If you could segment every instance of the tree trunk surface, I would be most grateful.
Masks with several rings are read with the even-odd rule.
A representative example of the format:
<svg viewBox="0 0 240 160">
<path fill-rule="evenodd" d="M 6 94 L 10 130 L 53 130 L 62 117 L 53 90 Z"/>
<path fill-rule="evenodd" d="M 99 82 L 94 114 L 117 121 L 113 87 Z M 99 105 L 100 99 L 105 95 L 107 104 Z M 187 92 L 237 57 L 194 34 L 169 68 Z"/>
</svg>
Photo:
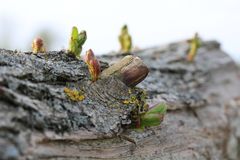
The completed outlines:
<svg viewBox="0 0 240 160">
<path fill-rule="evenodd" d="M 188 160 L 219 160 L 223 159 L 238 160 L 240 156 L 240 70 L 230 57 L 222 51 L 218 42 L 214 41 L 204 41 L 194 62 L 186 62 L 186 55 L 189 46 L 185 41 L 162 46 L 136 51 L 132 54 L 140 57 L 148 67 L 150 71 L 146 79 L 135 87 L 129 88 L 116 77 L 112 76 L 93 83 L 89 80 L 89 74 L 87 66 L 82 60 L 77 60 L 67 55 L 64 51 L 34 54 L 0 49 L 0 159 L 24 159 L 59 160 L 68 159 L 72 160 L 79 159 L 126 159 L 133 160 L 137 159 Z M 138 103 L 142 104 L 145 102 L 141 98 L 146 90 L 147 95 L 147 102 L 150 106 L 162 102 L 167 104 L 168 110 L 160 126 L 145 128 L 144 132 L 129 128 L 131 122 L 130 115 L 136 104 L 131 103 L 127 104 L 122 102 L 132 97 L 137 97 Z M 100 56 L 102 70 L 125 56 L 118 54 Z M 64 92 L 65 87 L 79 91 L 84 96 L 83 100 L 73 102 Z"/>
</svg>

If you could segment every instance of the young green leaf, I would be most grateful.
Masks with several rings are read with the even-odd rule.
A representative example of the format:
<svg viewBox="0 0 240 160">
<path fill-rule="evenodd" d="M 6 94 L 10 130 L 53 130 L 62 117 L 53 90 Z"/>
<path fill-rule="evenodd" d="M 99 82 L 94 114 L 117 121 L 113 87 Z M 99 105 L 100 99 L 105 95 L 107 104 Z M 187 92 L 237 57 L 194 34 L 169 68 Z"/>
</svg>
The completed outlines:
<svg viewBox="0 0 240 160">
<path fill-rule="evenodd" d="M 78 31 L 77 27 L 74 26 L 72 29 L 71 39 L 76 40 L 78 39 Z"/>
<path fill-rule="evenodd" d="M 155 113 L 157 114 L 146 114 L 142 116 L 141 117 L 141 122 L 140 120 L 141 125 L 140 123 L 141 128 L 143 128 L 149 126 L 156 126 L 160 125 L 161 122 L 163 118 L 163 114 L 159 114 Z"/>
<path fill-rule="evenodd" d="M 157 105 L 154 107 L 153 107 L 148 111 L 142 115 L 140 117 L 140 128 L 144 128 L 147 127 L 161 125 L 159 124 L 163 121 L 164 115 L 165 114 L 167 109 L 166 105 L 162 103 L 162 104 Z"/>
<path fill-rule="evenodd" d="M 82 46 L 85 42 L 87 38 L 86 31 L 83 30 L 79 33 L 78 38 L 78 45 Z"/>
<path fill-rule="evenodd" d="M 157 114 L 155 113 L 161 114 L 165 114 L 167 109 L 166 105 L 163 103 L 161 103 L 149 109 L 149 112 L 148 110 L 146 114 Z"/>
</svg>

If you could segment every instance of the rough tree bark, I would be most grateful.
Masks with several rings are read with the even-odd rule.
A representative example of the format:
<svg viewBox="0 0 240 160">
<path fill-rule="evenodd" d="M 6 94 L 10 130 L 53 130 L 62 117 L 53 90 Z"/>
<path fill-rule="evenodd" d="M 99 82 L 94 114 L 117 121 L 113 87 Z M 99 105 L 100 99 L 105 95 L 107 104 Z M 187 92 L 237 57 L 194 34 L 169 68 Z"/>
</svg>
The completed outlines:
<svg viewBox="0 0 240 160">
<path fill-rule="evenodd" d="M 214 41 L 203 42 L 194 63 L 190 63 L 185 61 L 187 46 L 185 42 L 174 43 L 161 47 L 157 47 L 135 52 L 134 54 L 142 58 L 150 70 L 148 77 L 137 86 L 147 91 L 147 102 L 151 105 L 161 102 L 168 104 L 168 111 L 161 126 L 148 128 L 141 132 L 127 128 L 130 122 L 129 115 L 136 104 L 125 104 L 121 102 L 134 96 L 142 103 L 140 98 L 143 93 L 141 89 L 128 87 L 115 77 L 99 80 L 95 83 L 90 82 L 87 67 L 83 62 L 69 57 L 62 51 L 35 55 L 5 50 L 0 50 L 0 159 L 44 159 L 48 160 L 73 159 L 171 159 L 180 160 L 187 159 L 191 160 L 196 159 L 238 159 L 240 155 L 240 71 L 232 60 L 220 48 L 220 44 Z M 74 88 L 84 93 L 85 100 L 77 102 L 71 101 L 64 93 L 64 87 Z M 98 58 L 104 61 L 111 63 L 123 57 L 123 55 L 105 55 Z M 103 69 L 108 67 L 107 63 L 101 63 Z M 132 143 L 133 139 L 136 144 Z"/>
</svg>

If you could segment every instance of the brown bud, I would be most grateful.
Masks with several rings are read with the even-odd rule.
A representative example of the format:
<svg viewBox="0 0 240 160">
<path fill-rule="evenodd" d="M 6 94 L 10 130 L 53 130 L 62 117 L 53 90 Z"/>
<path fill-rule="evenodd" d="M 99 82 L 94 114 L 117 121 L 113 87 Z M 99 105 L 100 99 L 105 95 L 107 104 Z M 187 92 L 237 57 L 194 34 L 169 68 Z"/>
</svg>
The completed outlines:
<svg viewBox="0 0 240 160">
<path fill-rule="evenodd" d="M 102 72 L 101 77 L 101 78 L 105 78 L 109 76 L 114 75 L 118 77 L 123 82 L 128 86 L 130 87 L 134 87 L 135 86 L 142 81 L 143 81 L 148 74 L 149 73 L 149 69 L 147 67 L 139 57 L 135 57 L 130 55 L 125 57 L 119 61 Z"/>
<path fill-rule="evenodd" d="M 43 44 L 43 40 L 42 39 L 38 37 L 39 38 L 35 38 L 32 43 L 32 52 L 34 53 L 38 53 L 43 52 L 41 53 L 45 52 L 45 49 Z"/>
<path fill-rule="evenodd" d="M 89 72 L 91 76 L 91 80 L 95 82 L 98 78 L 101 70 L 100 67 L 100 65 L 98 61 L 94 55 L 93 51 L 90 48 L 86 53 L 85 58 L 85 62 L 88 66 Z"/>
<path fill-rule="evenodd" d="M 136 86 L 139 83 L 145 79 L 149 72 L 148 68 L 144 65 L 142 61 L 139 57 L 135 57 L 132 62 L 128 65 L 122 68 L 121 71 L 122 76 L 122 81 L 129 86 L 134 87 L 132 86 Z"/>
<path fill-rule="evenodd" d="M 93 60 L 95 57 L 95 56 L 92 50 L 90 48 L 86 53 L 84 59 L 85 63 L 87 63 L 87 64 L 91 61 L 89 60 Z"/>
</svg>

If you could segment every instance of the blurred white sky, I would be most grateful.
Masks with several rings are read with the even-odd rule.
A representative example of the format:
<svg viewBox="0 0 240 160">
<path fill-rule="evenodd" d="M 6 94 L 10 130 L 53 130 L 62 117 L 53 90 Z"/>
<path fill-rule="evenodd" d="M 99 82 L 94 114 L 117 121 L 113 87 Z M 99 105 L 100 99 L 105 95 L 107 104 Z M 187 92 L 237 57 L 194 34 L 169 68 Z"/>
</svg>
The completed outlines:
<svg viewBox="0 0 240 160">
<path fill-rule="evenodd" d="M 240 60 L 240 0 L 84 0 L 16 0 L 0 0 L 0 38 L 5 38 L 4 35 L 9 33 L 12 44 L 10 49 L 17 49 L 26 50 L 26 46 L 31 46 L 31 39 L 36 36 L 37 32 L 44 28 L 49 28 L 55 37 L 53 50 L 66 48 L 68 44 L 68 40 L 72 26 L 74 25 L 81 29 L 87 30 L 88 38 L 84 47 L 84 51 L 91 48 L 98 54 L 104 53 L 113 50 L 118 50 L 119 46 L 117 37 L 123 24 L 127 24 L 133 39 L 133 44 L 141 48 L 148 47 L 184 39 L 191 37 L 196 30 L 205 40 L 216 39 L 222 43 L 223 49 L 233 56 L 236 59 Z M 5 23 L 11 26 L 6 27 Z"/>
</svg>

